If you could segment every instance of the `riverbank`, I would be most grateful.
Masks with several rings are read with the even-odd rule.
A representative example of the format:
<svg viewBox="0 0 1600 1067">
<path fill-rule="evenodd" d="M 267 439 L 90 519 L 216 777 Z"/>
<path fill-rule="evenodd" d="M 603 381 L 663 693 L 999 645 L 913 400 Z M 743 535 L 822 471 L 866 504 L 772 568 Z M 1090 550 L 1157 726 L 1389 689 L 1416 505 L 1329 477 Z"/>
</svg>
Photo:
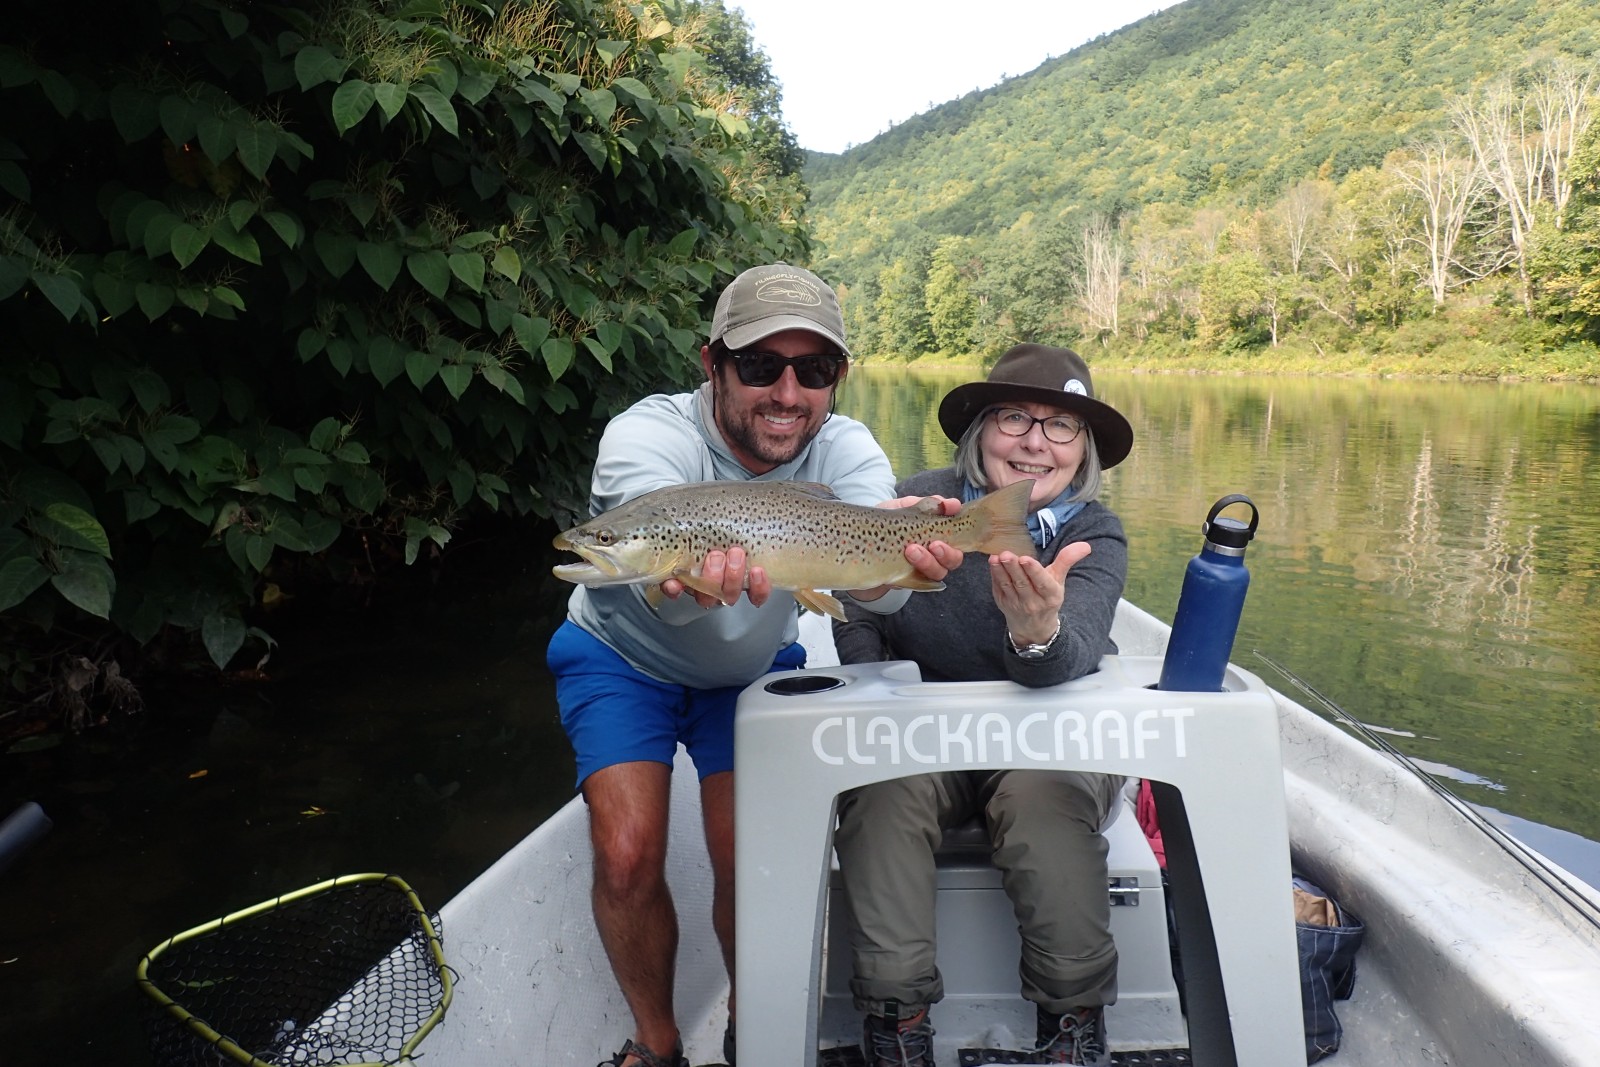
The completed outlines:
<svg viewBox="0 0 1600 1067">
<path fill-rule="evenodd" d="M 1600 385 L 1600 344 L 1560 336 L 1546 324 L 1481 314 L 1409 323 L 1388 334 L 1357 339 L 1297 334 L 1274 346 L 1226 349 L 1208 348 L 1198 341 L 1155 336 L 1142 341 L 1127 336 L 1073 343 L 1095 368 L 1153 374 L 1279 375 L 1437 380 L 1536 381 Z M 866 365 L 908 364 L 919 368 L 975 369 L 993 364 L 998 352 L 935 352 L 908 358 L 873 353 L 857 354 Z"/>
</svg>

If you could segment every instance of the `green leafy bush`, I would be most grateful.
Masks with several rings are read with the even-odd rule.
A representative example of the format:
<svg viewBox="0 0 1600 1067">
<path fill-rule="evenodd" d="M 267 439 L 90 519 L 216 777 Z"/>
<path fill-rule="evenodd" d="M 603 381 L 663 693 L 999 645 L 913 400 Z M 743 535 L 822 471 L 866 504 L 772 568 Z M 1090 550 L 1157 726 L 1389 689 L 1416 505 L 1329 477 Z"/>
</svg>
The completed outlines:
<svg viewBox="0 0 1600 1067">
<path fill-rule="evenodd" d="M 676 3 L 339 0 L 311 11 L 232 0 L 142 0 L 66 19 L 39 4 L 12 12 L 0 58 L 0 299 L 9 329 L 0 379 L 0 622 L 9 641 L 95 616 L 142 643 L 171 625 L 198 632 L 219 667 L 244 645 L 247 614 L 275 560 L 323 558 L 366 538 L 391 540 L 407 563 L 475 514 L 559 515 L 580 506 L 598 426 L 625 402 L 694 377 L 708 292 L 753 261 L 804 258 L 797 185 L 751 151 L 735 88 L 709 70 Z"/>
</svg>

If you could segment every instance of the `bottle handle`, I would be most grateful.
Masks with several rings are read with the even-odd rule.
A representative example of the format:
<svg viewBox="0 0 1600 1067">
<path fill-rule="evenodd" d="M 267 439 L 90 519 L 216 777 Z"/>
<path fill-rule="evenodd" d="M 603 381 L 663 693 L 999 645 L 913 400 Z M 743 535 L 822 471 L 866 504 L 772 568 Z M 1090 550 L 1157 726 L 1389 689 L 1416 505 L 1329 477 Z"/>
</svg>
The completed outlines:
<svg viewBox="0 0 1600 1067">
<path fill-rule="evenodd" d="M 1210 528 L 1223 510 L 1232 505 L 1241 503 L 1248 506 L 1251 514 L 1248 526 L 1245 530 L 1245 540 L 1253 539 L 1259 520 L 1259 511 L 1251 499 L 1243 494 L 1230 494 L 1216 501 L 1210 509 L 1202 528 L 1202 533 L 1209 533 Z"/>
</svg>

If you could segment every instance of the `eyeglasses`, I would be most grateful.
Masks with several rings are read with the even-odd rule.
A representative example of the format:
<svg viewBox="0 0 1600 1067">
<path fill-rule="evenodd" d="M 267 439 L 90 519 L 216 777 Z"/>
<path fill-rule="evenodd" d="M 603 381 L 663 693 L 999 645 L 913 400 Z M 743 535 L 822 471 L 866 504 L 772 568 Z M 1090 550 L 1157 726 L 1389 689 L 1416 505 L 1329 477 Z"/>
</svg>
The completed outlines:
<svg viewBox="0 0 1600 1067">
<path fill-rule="evenodd" d="M 781 378 L 785 368 L 793 368 L 797 382 L 803 389 L 820 390 L 833 386 L 837 382 L 845 360 L 833 355 L 811 354 L 789 357 L 770 352 L 749 349 L 735 350 L 729 349 L 727 355 L 733 359 L 739 380 L 746 386 L 757 387 L 771 386 Z"/>
<path fill-rule="evenodd" d="M 1021 410 L 1012 408 L 994 408 L 995 422 L 1002 433 L 1014 437 L 1025 437 L 1036 423 L 1040 425 L 1047 440 L 1057 444 L 1068 444 L 1075 440 L 1085 427 L 1079 419 L 1063 415 L 1056 415 L 1043 418 L 1036 418 Z"/>
</svg>

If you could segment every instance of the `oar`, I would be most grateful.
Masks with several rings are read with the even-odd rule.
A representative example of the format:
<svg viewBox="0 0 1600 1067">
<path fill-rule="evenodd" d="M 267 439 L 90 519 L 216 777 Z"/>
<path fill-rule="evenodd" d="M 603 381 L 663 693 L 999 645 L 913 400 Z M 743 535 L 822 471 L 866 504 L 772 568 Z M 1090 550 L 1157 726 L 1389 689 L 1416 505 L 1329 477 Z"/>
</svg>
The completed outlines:
<svg viewBox="0 0 1600 1067">
<path fill-rule="evenodd" d="M 0 872 L 4 871 L 24 850 L 49 831 L 53 824 L 37 803 L 29 801 L 16 808 L 0 825 Z"/>
<path fill-rule="evenodd" d="M 1337 720 L 1408 770 L 1444 801 L 1453 807 L 1528 871 L 1570 904 L 1592 925 L 1600 929 L 1600 908 L 1591 896 L 1592 889 L 1580 888 L 1568 873 L 1551 865 L 1550 861 L 1493 824 L 1474 808 L 1461 800 L 1387 740 L 1288 669 L 1256 649 L 1253 654 L 1271 667 Z"/>
</svg>

